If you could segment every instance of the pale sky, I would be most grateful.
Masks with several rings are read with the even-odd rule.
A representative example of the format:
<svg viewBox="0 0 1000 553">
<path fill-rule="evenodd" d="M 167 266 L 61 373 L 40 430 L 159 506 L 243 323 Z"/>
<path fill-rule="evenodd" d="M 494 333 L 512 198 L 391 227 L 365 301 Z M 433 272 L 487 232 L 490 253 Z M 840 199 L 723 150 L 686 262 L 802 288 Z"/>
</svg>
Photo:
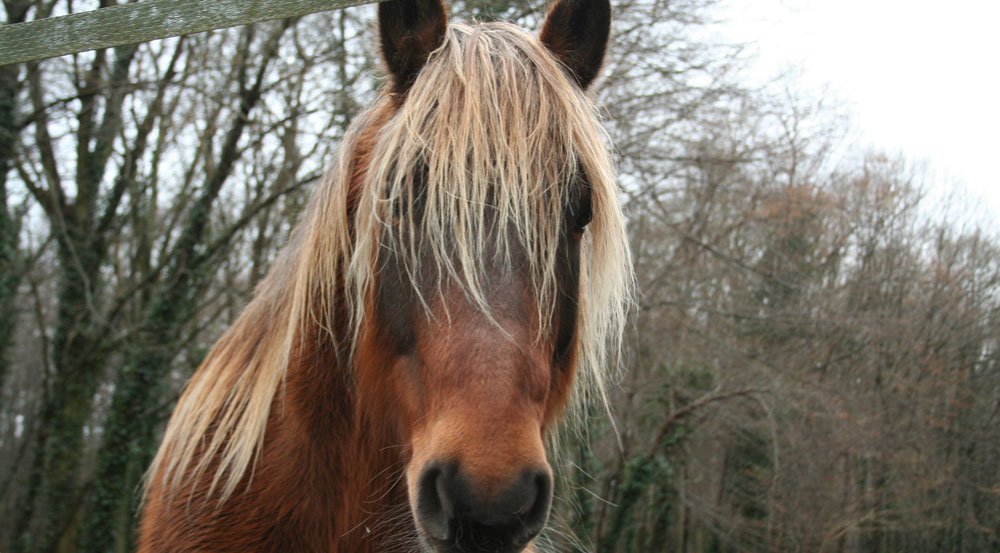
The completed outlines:
<svg viewBox="0 0 1000 553">
<path fill-rule="evenodd" d="M 862 143 L 893 153 L 898 152 L 915 161 L 925 161 L 943 186 L 963 183 L 970 203 L 983 205 L 987 216 L 1000 225 L 1000 22 L 1000 0 L 954 0 L 950 2 L 919 0 L 725 0 L 727 7 L 721 14 L 729 22 L 721 29 L 725 38 L 753 44 L 759 55 L 752 72 L 759 75 L 772 75 L 793 66 L 800 66 L 802 86 L 817 89 L 826 85 L 848 111 Z"/>
</svg>

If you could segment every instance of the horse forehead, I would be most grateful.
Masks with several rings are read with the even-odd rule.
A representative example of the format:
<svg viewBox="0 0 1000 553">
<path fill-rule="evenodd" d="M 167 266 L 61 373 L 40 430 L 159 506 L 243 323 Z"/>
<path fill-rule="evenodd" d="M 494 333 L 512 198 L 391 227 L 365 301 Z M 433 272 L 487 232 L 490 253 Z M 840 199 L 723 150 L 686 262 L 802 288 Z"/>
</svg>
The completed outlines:
<svg viewBox="0 0 1000 553">
<path fill-rule="evenodd" d="M 505 334 L 520 339 L 536 321 L 537 299 L 532 296 L 530 278 L 526 271 L 504 270 L 481 275 L 480 283 L 485 305 L 478 303 L 467 291 L 463 283 L 450 279 L 443 285 L 437 283 L 427 299 L 428 316 L 422 318 L 427 328 L 439 333 L 460 334 L 454 340 L 482 341 L 494 337 L 498 334 Z"/>
<path fill-rule="evenodd" d="M 383 265 L 412 276 L 408 279 L 410 286 L 424 298 L 426 303 L 433 310 L 454 308 L 461 314 L 475 315 L 476 310 L 482 308 L 468 294 L 468 282 L 475 281 L 492 309 L 502 316 L 511 311 L 512 316 L 521 317 L 524 305 L 534 304 L 532 278 L 534 264 L 529 247 L 510 224 L 500 230 L 495 215 L 487 217 L 481 237 L 476 235 L 477 230 L 472 231 L 473 236 L 447 236 L 443 253 L 425 244 L 421 247 L 414 260 L 394 247 L 383 248 L 383 254 L 388 256 L 388 262 Z M 400 242 L 404 243 L 410 238 L 404 235 Z M 468 245 L 479 241 L 483 244 L 474 246 Z M 459 241 L 466 241 L 465 245 L 459 247 Z M 419 269 L 415 275 L 411 272 L 415 267 Z M 507 233 L 505 237 L 498 236 L 500 232 Z"/>
</svg>

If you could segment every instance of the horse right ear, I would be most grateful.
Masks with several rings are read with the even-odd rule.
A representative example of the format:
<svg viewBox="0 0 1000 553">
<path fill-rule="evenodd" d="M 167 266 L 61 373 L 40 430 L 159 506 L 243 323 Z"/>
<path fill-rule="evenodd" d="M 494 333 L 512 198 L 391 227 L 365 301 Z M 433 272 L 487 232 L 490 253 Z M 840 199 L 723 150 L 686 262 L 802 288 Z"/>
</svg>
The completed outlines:
<svg viewBox="0 0 1000 553">
<path fill-rule="evenodd" d="M 447 17 L 442 0 L 389 0 L 379 4 L 378 9 L 379 30 L 382 54 L 394 81 L 396 91 L 401 93 L 408 90 L 429 58 L 430 54 L 443 43 L 447 26 Z"/>
<path fill-rule="evenodd" d="M 609 0 L 556 0 L 550 9 L 540 35 L 540 40 L 563 64 L 567 68 L 581 88 L 586 89 L 598 75 L 604 59 L 610 32 L 611 9 Z"/>
</svg>

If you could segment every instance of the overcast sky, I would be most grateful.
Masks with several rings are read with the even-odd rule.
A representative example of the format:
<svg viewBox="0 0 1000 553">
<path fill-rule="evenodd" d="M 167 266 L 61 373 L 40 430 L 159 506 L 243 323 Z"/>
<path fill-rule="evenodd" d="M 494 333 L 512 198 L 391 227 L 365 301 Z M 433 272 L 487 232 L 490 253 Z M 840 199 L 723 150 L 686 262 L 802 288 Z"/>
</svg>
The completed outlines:
<svg viewBox="0 0 1000 553">
<path fill-rule="evenodd" d="M 927 162 L 939 182 L 963 182 L 972 204 L 982 203 L 995 223 L 1000 223 L 1000 15 L 1000 0 L 955 0 L 946 3 L 923 0 L 723 0 L 728 4 L 722 15 L 729 21 L 722 29 L 726 38 L 754 44 L 760 56 L 753 72 L 762 76 L 799 65 L 803 87 L 818 88 L 828 84 L 832 93 L 846 105 L 862 143 L 892 152 L 901 152 L 909 159 Z"/>
</svg>

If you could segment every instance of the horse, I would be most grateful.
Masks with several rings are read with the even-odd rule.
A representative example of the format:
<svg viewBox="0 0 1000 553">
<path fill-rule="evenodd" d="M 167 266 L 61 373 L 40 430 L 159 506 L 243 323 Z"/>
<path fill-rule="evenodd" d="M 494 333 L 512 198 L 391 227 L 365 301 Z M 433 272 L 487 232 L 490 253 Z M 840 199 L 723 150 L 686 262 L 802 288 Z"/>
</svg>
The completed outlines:
<svg viewBox="0 0 1000 553">
<path fill-rule="evenodd" d="M 552 441 L 584 400 L 603 401 L 608 375 L 614 371 L 634 288 L 624 219 L 606 139 L 588 90 L 599 73 L 607 49 L 611 12 L 608 0 L 555 0 L 537 38 L 509 22 L 450 23 L 442 0 L 391 0 L 378 6 L 378 38 L 388 78 L 370 107 L 354 120 L 326 177 L 318 184 L 295 230 L 245 309 L 213 347 L 182 392 L 145 480 L 138 552 L 533 552 L 553 501 Z"/>
</svg>

